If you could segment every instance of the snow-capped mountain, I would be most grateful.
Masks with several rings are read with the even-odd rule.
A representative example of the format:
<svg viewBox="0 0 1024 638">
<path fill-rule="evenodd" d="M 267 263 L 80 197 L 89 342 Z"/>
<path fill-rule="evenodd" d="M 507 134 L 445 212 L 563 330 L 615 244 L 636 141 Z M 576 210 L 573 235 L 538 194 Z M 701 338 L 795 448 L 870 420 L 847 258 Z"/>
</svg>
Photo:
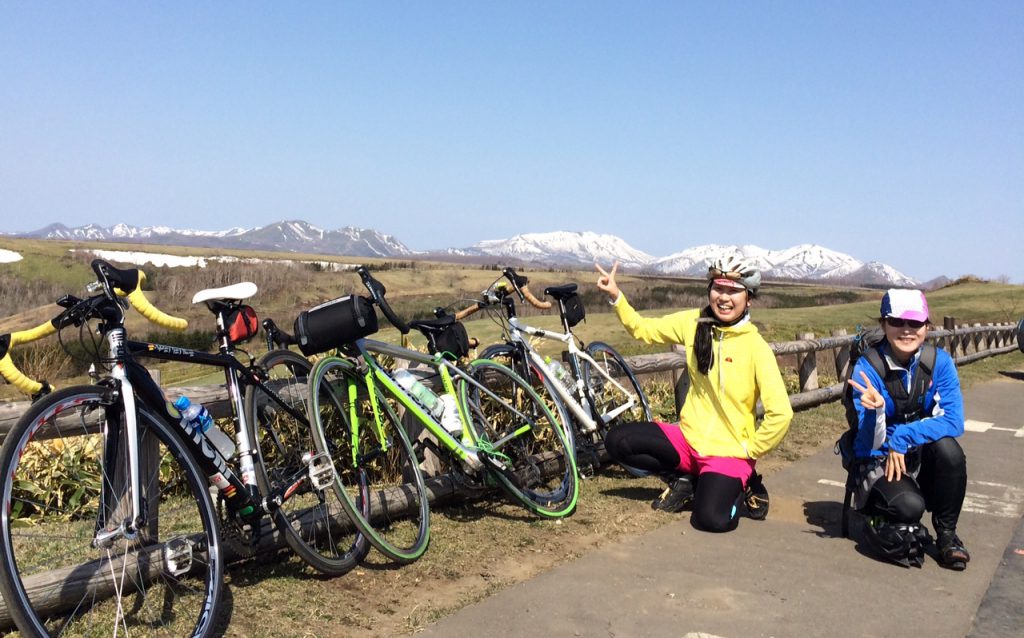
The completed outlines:
<svg viewBox="0 0 1024 638">
<path fill-rule="evenodd" d="M 160 226 L 139 228 L 125 224 L 104 228 L 94 224 L 69 229 L 62 224 L 52 224 L 36 231 L 15 235 L 19 237 L 85 241 L 136 242 L 143 241 L 149 244 L 281 251 L 380 257 L 412 254 L 411 250 L 395 238 L 371 229 L 347 227 L 336 230 L 324 230 L 303 221 L 283 221 L 260 228 L 233 228 L 221 231 L 198 231 Z"/>
<path fill-rule="evenodd" d="M 650 265 L 651 271 L 669 274 L 698 276 L 704 274 L 714 258 L 724 254 L 739 254 L 757 263 L 763 274 L 769 278 L 792 279 L 841 279 L 863 267 L 864 263 L 848 255 L 811 244 L 803 244 L 781 250 L 769 250 L 749 245 L 708 245 L 696 247 L 657 260 Z"/>
<path fill-rule="evenodd" d="M 771 250 L 751 245 L 707 245 L 690 248 L 666 257 L 657 258 L 634 248 L 619 237 L 591 232 L 558 231 L 517 235 L 509 239 L 487 240 L 465 248 L 446 248 L 428 254 L 474 259 L 492 259 L 507 263 L 590 268 L 594 262 L 607 263 L 618 260 L 623 267 L 639 272 L 702 277 L 713 259 L 723 254 L 738 253 L 756 262 L 767 279 L 815 280 L 846 284 L 917 286 L 918 282 L 888 266 L 877 262 L 865 263 L 851 256 L 812 244 L 803 244 L 780 250 Z M 410 256 L 416 254 L 396 238 L 370 229 L 347 227 L 336 230 L 325 230 L 303 221 L 283 221 L 259 228 L 234 228 L 222 231 L 202 231 L 175 229 L 164 226 L 140 228 L 122 224 L 107 228 L 92 224 L 75 228 L 54 224 L 34 232 L 15 235 L 22 237 L 86 241 L 129 242 L 164 245 L 193 246 L 372 257 Z"/>
<path fill-rule="evenodd" d="M 589 267 L 596 261 L 604 261 L 617 258 L 624 266 L 637 268 L 645 266 L 655 259 L 651 255 L 635 249 L 618 237 L 590 232 L 577 232 L 557 231 L 549 233 L 520 234 L 509 239 L 486 240 L 467 248 L 455 250 L 455 254 L 498 257 L 515 261 L 554 265 L 580 265 Z"/>
<path fill-rule="evenodd" d="M 751 245 L 707 245 L 691 248 L 666 257 L 655 258 L 634 248 L 618 237 L 593 233 L 560 232 L 518 235 L 510 239 L 485 241 L 468 248 L 450 250 L 451 254 L 497 257 L 505 260 L 553 265 L 589 266 L 595 262 L 608 263 L 617 259 L 623 267 L 654 273 L 702 277 L 714 259 L 724 254 L 740 254 L 756 263 L 767 279 L 818 280 L 860 284 L 912 286 L 918 282 L 888 266 L 875 262 L 866 264 L 848 255 L 812 244 L 804 244 L 781 250 L 770 250 Z"/>
<path fill-rule="evenodd" d="M 919 287 L 921 283 L 905 275 L 885 264 L 875 261 L 864 264 L 859 268 L 841 277 L 824 277 L 828 279 L 843 279 L 865 285 L 890 285 L 898 287 Z"/>
</svg>

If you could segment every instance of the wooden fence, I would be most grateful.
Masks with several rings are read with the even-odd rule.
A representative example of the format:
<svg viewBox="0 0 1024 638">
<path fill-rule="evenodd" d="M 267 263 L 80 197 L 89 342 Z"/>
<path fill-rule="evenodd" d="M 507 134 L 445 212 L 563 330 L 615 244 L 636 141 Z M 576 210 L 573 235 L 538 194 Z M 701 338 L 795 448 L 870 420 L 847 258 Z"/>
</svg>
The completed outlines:
<svg viewBox="0 0 1024 638">
<path fill-rule="evenodd" d="M 795 359 L 799 382 L 799 392 L 789 395 L 794 410 L 807 409 L 839 398 L 842 393 L 842 383 L 819 387 L 819 353 L 829 352 L 834 365 L 828 367 L 836 380 L 843 380 L 849 360 L 851 347 L 856 335 L 847 335 L 845 330 L 838 330 L 828 337 L 818 338 L 812 333 L 802 333 L 797 340 L 768 344 L 780 359 Z M 953 318 L 945 317 L 943 329 L 930 330 L 928 338 L 951 354 L 958 365 L 969 363 L 986 357 L 1010 352 L 1018 348 L 1019 324 L 1010 323 L 961 325 L 957 326 Z M 636 374 L 671 373 L 676 387 L 676 407 L 680 408 L 685 397 L 687 380 L 685 355 L 679 347 L 670 352 L 626 357 L 627 362 Z M 231 417 L 231 407 L 225 385 L 205 385 L 167 388 L 167 393 L 171 399 L 183 394 L 205 405 L 215 418 Z M 0 442 L 31 403 L 24 401 L 0 404 Z"/>
<path fill-rule="evenodd" d="M 817 338 L 813 333 L 801 333 L 795 341 L 769 343 L 781 364 L 786 358 L 794 362 L 789 366 L 797 371 L 799 391 L 789 396 L 792 407 L 796 410 L 808 409 L 841 398 L 843 391 L 843 383 L 849 364 L 851 347 L 857 335 L 848 335 L 846 329 L 839 329 L 828 337 Z M 952 317 L 945 317 L 943 329 L 930 330 L 928 338 L 951 354 L 959 366 L 990 356 L 1008 353 L 1018 349 L 1019 325 L 1013 323 L 957 325 Z M 685 399 L 688 381 L 685 355 L 681 347 L 667 353 L 626 357 L 628 363 L 637 375 L 672 372 L 675 385 L 676 409 L 680 409 Z M 838 382 L 824 387 L 819 386 L 819 367 L 822 358 L 818 353 L 828 353 L 824 358 L 832 362 L 828 370 Z"/>
</svg>

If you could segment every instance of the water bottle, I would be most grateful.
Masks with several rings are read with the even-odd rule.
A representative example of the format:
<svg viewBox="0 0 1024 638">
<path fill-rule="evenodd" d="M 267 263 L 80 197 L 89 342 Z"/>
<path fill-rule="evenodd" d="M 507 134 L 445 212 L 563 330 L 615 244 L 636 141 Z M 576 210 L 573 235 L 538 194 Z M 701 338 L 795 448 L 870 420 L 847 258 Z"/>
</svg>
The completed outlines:
<svg viewBox="0 0 1024 638">
<path fill-rule="evenodd" d="M 183 423 L 189 424 L 194 428 L 202 432 L 207 439 L 226 460 L 234 454 L 235 444 L 231 438 L 214 425 L 213 419 L 206 408 L 198 403 L 192 403 L 188 397 L 182 395 L 174 403 L 175 407 L 180 411 Z"/>
<path fill-rule="evenodd" d="M 399 385 L 422 404 L 434 418 L 440 420 L 445 409 L 445 405 L 437 395 L 418 380 L 417 377 L 405 369 L 400 369 L 395 371 L 392 375 Z"/>
<path fill-rule="evenodd" d="M 546 357 L 545 362 L 550 374 L 571 394 L 575 389 L 575 382 L 560 361 L 551 359 L 551 357 Z"/>
<path fill-rule="evenodd" d="M 462 429 L 462 425 L 455 399 L 451 394 L 445 393 L 440 396 L 440 401 L 445 407 L 440 419 L 441 423 L 450 434 L 457 435 L 461 433 Z"/>
</svg>

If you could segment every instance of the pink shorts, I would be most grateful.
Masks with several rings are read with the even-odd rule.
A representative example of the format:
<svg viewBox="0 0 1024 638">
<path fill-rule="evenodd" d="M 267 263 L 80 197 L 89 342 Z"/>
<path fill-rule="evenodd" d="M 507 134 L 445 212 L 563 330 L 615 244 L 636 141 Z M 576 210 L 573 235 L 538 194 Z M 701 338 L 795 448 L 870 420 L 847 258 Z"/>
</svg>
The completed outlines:
<svg viewBox="0 0 1024 638">
<path fill-rule="evenodd" d="M 713 456 L 701 456 L 692 448 L 683 435 L 678 424 L 656 422 L 663 431 L 678 453 L 680 458 L 680 463 L 677 469 L 685 473 L 699 475 L 705 472 L 712 472 L 740 479 L 744 487 L 755 469 L 756 460 L 746 458 Z"/>
</svg>

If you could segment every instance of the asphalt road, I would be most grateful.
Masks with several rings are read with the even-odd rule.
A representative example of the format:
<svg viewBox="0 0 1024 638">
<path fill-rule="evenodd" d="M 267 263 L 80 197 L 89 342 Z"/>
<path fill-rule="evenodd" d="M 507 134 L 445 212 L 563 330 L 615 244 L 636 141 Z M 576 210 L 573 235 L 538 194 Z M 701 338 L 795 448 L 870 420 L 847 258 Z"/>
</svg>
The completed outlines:
<svg viewBox="0 0 1024 638">
<path fill-rule="evenodd" d="M 917 636 L 971 638 L 1024 636 L 1024 611 L 1020 606 L 1024 588 L 1024 374 L 978 385 L 965 393 L 968 432 L 960 439 L 968 457 L 968 492 L 958 531 L 973 556 L 966 572 L 944 570 L 930 557 L 921 569 L 909 569 L 873 559 L 863 544 L 860 517 L 852 517 L 850 540 L 839 536 L 844 474 L 830 447 L 765 477 L 772 506 L 766 521 L 743 520 L 736 531 L 718 536 L 692 529 L 688 513 L 676 514 L 677 522 L 592 553 L 497 594 L 445 618 L 422 633 L 426 636 L 575 636 L 598 637 L 671 636 L 688 638 Z"/>
</svg>

